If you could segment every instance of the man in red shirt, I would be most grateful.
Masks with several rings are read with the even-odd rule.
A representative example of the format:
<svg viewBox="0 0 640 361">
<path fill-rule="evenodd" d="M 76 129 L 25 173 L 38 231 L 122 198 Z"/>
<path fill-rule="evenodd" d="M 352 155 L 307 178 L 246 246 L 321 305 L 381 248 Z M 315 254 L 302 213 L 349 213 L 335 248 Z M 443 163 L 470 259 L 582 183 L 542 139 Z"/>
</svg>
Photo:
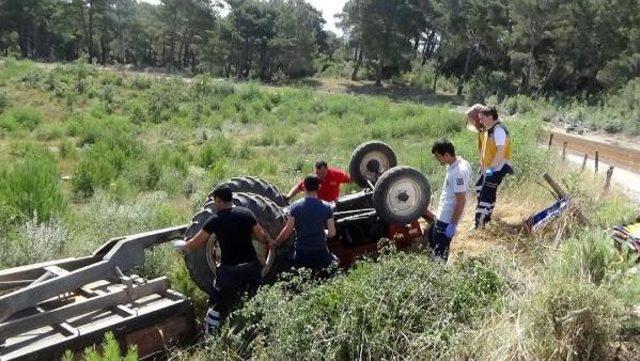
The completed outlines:
<svg viewBox="0 0 640 361">
<path fill-rule="evenodd" d="M 335 201 L 340 196 L 340 184 L 349 183 L 351 180 L 349 175 L 342 170 L 333 167 L 329 168 L 326 161 L 320 160 L 315 163 L 315 173 L 321 181 L 321 183 L 317 193 L 319 199 L 329 202 Z M 302 181 L 291 189 L 289 193 L 284 197 L 288 201 L 304 190 L 304 182 Z"/>
</svg>

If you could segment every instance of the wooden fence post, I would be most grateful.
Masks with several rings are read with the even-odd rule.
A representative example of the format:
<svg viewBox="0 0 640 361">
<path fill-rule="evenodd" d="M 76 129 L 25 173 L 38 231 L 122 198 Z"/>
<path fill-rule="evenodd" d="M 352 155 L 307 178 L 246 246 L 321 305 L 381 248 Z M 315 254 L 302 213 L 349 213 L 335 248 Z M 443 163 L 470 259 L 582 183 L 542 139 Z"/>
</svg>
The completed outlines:
<svg viewBox="0 0 640 361">
<path fill-rule="evenodd" d="M 584 171 L 585 170 L 588 157 L 588 153 L 587 155 L 585 152 L 582 164 L 581 171 Z"/>
<path fill-rule="evenodd" d="M 554 134 L 552 133 L 550 133 L 549 141 L 548 145 L 548 149 L 550 149 L 552 145 L 553 139 Z"/>
<path fill-rule="evenodd" d="M 562 160 L 565 161 L 566 157 L 566 151 L 568 143 L 566 140 L 563 144 L 562 156 Z"/>
<path fill-rule="evenodd" d="M 599 165 L 599 153 L 596 149 L 595 154 L 595 173 L 599 172 L 598 171 Z"/>
<path fill-rule="evenodd" d="M 609 190 L 610 188 L 612 175 L 614 170 L 614 166 L 612 164 L 607 171 L 606 181 L 605 184 L 604 188 L 605 192 Z"/>
</svg>

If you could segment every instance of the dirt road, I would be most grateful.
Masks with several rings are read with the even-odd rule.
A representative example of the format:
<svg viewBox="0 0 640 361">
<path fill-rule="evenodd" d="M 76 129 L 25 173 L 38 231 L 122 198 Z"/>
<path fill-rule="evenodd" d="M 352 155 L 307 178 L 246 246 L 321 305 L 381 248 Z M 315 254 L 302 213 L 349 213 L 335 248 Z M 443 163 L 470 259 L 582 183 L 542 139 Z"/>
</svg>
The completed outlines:
<svg viewBox="0 0 640 361">
<path fill-rule="evenodd" d="M 553 134 L 553 138 L 552 145 L 562 147 L 566 141 L 568 150 L 582 155 L 587 154 L 589 159 L 593 160 L 597 151 L 600 160 L 611 164 L 617 167 L 621 167 L 633 172 L 640 172 L 640 151 L 635 149 L 626 148 L 610 144 L 589 139 L 585 137 L 564 133 L 557 131 L 552 131 L 548 134 Z"/>
<path fill-rule="evenodd" d="M 598 174 L 605 175 L 610 165 L 615 167 L 613 172 L 612 183 L 617 185 L 635 202 L 640 203 L 640 151 L 590 139 L 575 135 L 568 134 L 558 131 L 549 131 L 546 141 L 548 145 L 549 137 L 553 133 L 552 146 L 561 152 L 566 141 L 567 155 L 567 160 L 575 164 L 576 166 L 581 167 L 584 159 L 584 155 L 587 155 L 586 169 L 593 171 L 595 170 L 595 155 L 597 150 L 599 159 Z"/>
</svg>

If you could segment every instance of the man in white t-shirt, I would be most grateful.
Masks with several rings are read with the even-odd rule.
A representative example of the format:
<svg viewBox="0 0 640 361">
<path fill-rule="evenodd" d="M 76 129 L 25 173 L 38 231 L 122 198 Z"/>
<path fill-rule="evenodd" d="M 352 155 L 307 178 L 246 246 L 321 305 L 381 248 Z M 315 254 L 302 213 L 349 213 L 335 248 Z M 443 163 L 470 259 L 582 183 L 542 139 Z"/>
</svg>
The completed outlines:
<svg viewBox="0 0 640 361">
<path fill-rule="evenodd" d="M 426 210 L 423 218 L 434 221 L 429 234 L 429 246 L 435 255 L 446 261 L 448 257 L 449 248 L 451 241 L 456 233 L 458 224 L 461 220 L 472 181 L 472 174 L 471 167 L 467 161 L 455 154 L 455 146 L 447 139 L 442 138 L 436 141 L 432 148 L 432 153 L 441 165 L 447 165 L 447 171 L 441 193 L 436 215 Z"/>
</svg>

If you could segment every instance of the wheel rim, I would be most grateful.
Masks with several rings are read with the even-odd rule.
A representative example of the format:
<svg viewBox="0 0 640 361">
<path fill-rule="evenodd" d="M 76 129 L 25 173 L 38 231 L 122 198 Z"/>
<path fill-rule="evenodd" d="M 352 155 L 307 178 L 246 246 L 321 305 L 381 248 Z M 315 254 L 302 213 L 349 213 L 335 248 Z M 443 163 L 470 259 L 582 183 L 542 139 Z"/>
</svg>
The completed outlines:
<svg viewBox="0 0 640 361">
<path fill-rule="evenodd" d="M 360 172 L 365 178 L 373 183 L 377 180 L 379 176 L 390 168 L 389 159 L 385 155 L 385 154 L 379 151 L 374 151 L 366 154 L 363 158 L 360 163 Z M 379 167 L 378 173 L 373 172 L 368 169 L 369 162 L 377 162 Z"/>
<path fill-rule="evenodd" d="M 401 179 L 393 183 L 390 187 L 386 198 L 386 202 L 391 213 L 397 216 L 402 217 L 410 215 L 417 211 L 420 207 L 420 200 L 422 197 L 422 190 L 419 183 L 413 179 L 405 178 L 406 179 Z"/>
</svg>

